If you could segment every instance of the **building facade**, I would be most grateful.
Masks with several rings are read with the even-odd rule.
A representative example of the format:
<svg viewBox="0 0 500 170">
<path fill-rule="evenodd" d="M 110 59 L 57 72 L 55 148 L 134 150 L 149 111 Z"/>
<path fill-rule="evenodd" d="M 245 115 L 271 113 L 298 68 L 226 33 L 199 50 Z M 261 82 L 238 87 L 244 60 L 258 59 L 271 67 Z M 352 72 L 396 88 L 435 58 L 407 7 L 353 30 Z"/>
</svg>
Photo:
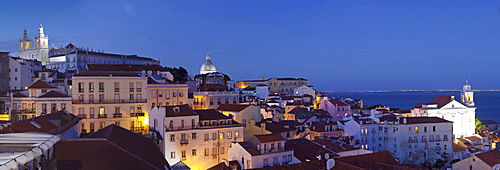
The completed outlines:
<svg viewBox="0 0 500 170">
<path fill-rule="evenodd" d="M 19 40 L 19 49 L 18 53 L 20 58 L 22 58 L 32 60 L 36 60 L 40 61 L 43 65 L 47 64 L 49 61 L 49 50 L 50 50 L 48 42 L 48 36 L 44 34 L 44 29 L 42 25 L 38 28 L 38 33 L 34 40 L 34 44 L 28 36 L 27 30 L 25 29 L 24 28 L 23 34 L 23 38 Z"/>
<path fill-rule="evenodd" d="M 111 124 L 115 124 L 135 132 L 145 134 L 148 129 L 148 113 L 146 88 L 147 82 L 147 78 L 139 75 L 131 74 L 74 74 L 72 81 L 72 105 L 73 103 L 72 113 L 82 117 L 82 133 L 90 133 L 103 128 Z"/>
</svg>

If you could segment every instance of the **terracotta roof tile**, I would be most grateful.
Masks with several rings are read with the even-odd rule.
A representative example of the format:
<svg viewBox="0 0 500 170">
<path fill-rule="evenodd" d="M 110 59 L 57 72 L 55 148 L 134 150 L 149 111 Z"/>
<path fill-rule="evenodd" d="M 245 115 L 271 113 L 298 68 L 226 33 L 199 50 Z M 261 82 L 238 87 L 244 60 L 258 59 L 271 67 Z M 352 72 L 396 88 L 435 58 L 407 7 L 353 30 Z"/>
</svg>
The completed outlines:
<svg viewBox="0 0 500 170">
<path fill-rule="evenodd" d="M 285 146 L 289 148 L 292 148 L 294 152 L 294 156 L 302 162 L 306 162 L 307 160 L 311 161 L 315 161 L 318 160 L 317 156 L 320 155 L 323 157 L 326 153 L 331 154 L 329 155 L 333 158 L 336 154 L 323 148 L 321 145 L 311 141 L 311 140 L 304 138 L 300 138 L 298 139 L 286 140 Z"/>
<path fill-rule="evenodd" d="M 407 123 L 405 124 L 414 124 L 431 123 L 454 123 L 452 122 L 441 118 L 435 117 L 404 117 L 404 118 L 400 118 L 399 123 L 402 124 L 403 124 L 405 118 L 407 120 Z"/>
<path fill-rule="evenodd" d="M 86 169 L 164 169 L 164 167 L 170 168 L 170 166 L 159 149 L 153 141 L 140 135 L 112 124 L 82 139 L 66 140 L 62 140 L 56 144 L 55 151 L 58 156 L 57 159 L 57 163 L 58 169 Z"/>
<path fill-rule="evenodd" d="M 214 120 L 227 119 L 231 119 L 230 117 L 226 116 L 218 111 L 214 109 L 211 109 L 207 110 L 195 110 L 195 111 L 199 116 L 199 120 Z"/>
<path fill-rule="evenodd" d="M 327 100 L 329 101 L 333 104 L 335 105 L 342 106 L 351 106 L 346 103 L 338 99 L 329 99 L 331 100 Z"/>
<path fill-rule="evenodd" d="M 32 132 L 40 132 L 47 133 L 55 135 L 56 134 L 61 134 L 65 132 L 69 129 L 78 124 L 81 118 L 63 111 L 53 113 L 40 116 L 30 119 L 23 120 L 13 124 L 6 128 L 0 130 L 0 132 L 5 133 L 11 133 Z"/>
<path fill-rule="evenodd" d="M 474 155 L 477 157 L 487 164 L 491 167 L 495 166 L 496 164 L 500 164 L 500 152 L 497 148 L 496 150 L 489 151 L 482 153 L 481 153 Z"/>
<path fill-rule="evenodd" d="M 224 111 L 234 111 L 239 112 L 245 109 L 251 105 L 245 104 L 221 104 L 217 109 L 217 110 Z"/>
<path fill-rule="evenodd" d="M 255 135 L 256 138 L 262 143 L 273 142 L 277 141 L 281 141 L 286 140 L 279 134 L 266 134 L 264 135 Z"/>
<path fill-rule="evenodd" d="M 451 96 L 449 95 L 440 95 L 438 96 L 428 103 L 418 103 L 416 107 L 415 105 L 415 108 L 422 108 L 422 105 L 429 104 L 437 104 L 437 107 L 440 108 L 451 102 L 453 100 Z"/>
<path fill-rule="evenodd" d="M 38 80 L 29 87 L 27 87 L 33 89 L 42 88 L 42 89 L 49 88 L 57 88 L 52 86 L 51 86 L 47 83 L 41 80 Z"/>
<path fill-rule="evenodd" d="M 38 98 L 53 97 L 57 97 L 55 98 L 62 97 L 71 97 L 67 95 L 66 95 L 54 90 L 51 91 L 38 97 Z"/>
<path fill-rule="evenodd" d="M 184 116 L 192 116 L 199 115 L 188 105 L 179 105 L 175 106 L 167 106 L 165 107 L 166 113 L 165 117 L 169 117 Z"/>
</svg>

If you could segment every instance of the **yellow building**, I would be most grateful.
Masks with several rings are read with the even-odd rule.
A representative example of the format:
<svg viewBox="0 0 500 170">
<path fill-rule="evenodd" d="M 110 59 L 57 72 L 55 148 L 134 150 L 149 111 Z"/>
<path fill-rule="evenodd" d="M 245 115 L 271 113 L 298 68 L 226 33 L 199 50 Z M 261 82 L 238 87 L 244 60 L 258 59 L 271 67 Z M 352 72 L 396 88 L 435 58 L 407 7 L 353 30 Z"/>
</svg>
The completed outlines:
<svg viewBox="0 0 500 170">
<path fill-rule="evenodd" d="M 278 93 L 289 92 L 293 92 L 295 88 L 296 88 L 303 85 L 308 85 L 308 80 L 303 78 L 269 78 L 271 79 L 267 79 L 267 85 L 269 86 L 271 94 L 272 93 Z"/>
<path fill-rule="evenodd" d="M 224 85 L 218 84 L 207 84 L 197 89 L 193 94 L 194 97 L 193 108 L 197 110 L 206 109 L 216 109 L 219 105 L 224 104 L 235 104 L 239 103 L 239 92 L 231 89 Z"/>
<path fill-rule="evenodd" d="M 147 133 L 148 121 L 147 94 L 146 89 L 147 81 L 147 77 L 143 77 L 137 74 L 75 74 L 72 80 L 72 89 L 73 109 L 72 113 L 82 117 L 82 133 L 90 133 L 103 128 L 111 124 L 115 124 L 135 132 L 144 134 Z"/>
</svg>

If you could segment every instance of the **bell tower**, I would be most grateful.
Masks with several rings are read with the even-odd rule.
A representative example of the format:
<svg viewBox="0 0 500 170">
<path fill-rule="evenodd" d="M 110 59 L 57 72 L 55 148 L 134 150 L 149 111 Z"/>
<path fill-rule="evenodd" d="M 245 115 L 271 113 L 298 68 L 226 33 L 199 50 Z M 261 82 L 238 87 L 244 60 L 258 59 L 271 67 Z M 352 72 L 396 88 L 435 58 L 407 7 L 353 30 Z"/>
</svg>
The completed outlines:
<svg viewBox="0 0 500 170">
<path fill-rule="evenodd" d="M 28 34 L 26 28 L 25 28 L 23 32 L 23 38 L 19 40 L 19 52 L 26 50 L 29 50 L 31 47 L 31 41 L 28 36 Z"/>
<path fill-rule="evenodd" d="M 461 102 L 467 106 L 469 107 L 473 107 L 475 106 L 474 99 L 474 93 L 471 88 L 467 79 L 466 78 L 466 82 L 461 93 Z"/>
</svg>

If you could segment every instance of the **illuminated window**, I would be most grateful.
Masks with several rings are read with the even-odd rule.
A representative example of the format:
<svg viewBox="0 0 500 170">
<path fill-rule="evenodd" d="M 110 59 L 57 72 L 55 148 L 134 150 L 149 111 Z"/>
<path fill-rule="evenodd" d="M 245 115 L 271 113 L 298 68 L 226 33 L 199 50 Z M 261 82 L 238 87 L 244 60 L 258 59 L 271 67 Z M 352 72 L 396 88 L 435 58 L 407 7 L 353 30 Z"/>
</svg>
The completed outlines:
<svg viewBox="0 0 500 170">
<path fill-rule="evenodd" d="M 192 152 L 192 156 L 196 156 L 197 155 L 196 150 L 197 149 L 193 149 Z"/>
<path fill-rule="evenodd" d="M 184 160 L 186 159 L 186 152 L 187 151 L 183 150 L 181 152 L 181 159 Z"/>
<path fill-rule="evenodd" d="M 225 135 L 224 136 L 224 132 L 220 132 L 219 135 L 219 139 L 224 139 Z"/>
<path fill-rule="evenodd" d="M 415 132 L 418 133 L 419 132 L 419 128 L 417 127 L 415 127 Z"/>
<path fill-rule="evenodd" d="M 175 135 L 170 135 L 170 140 L 171 142 L 175 142 Z"/>
<path fill-rule="evenodd" d="M 230 139 L 232 138 L 232 132 L 227 132 L 227 138 Z"/>
</svg>

